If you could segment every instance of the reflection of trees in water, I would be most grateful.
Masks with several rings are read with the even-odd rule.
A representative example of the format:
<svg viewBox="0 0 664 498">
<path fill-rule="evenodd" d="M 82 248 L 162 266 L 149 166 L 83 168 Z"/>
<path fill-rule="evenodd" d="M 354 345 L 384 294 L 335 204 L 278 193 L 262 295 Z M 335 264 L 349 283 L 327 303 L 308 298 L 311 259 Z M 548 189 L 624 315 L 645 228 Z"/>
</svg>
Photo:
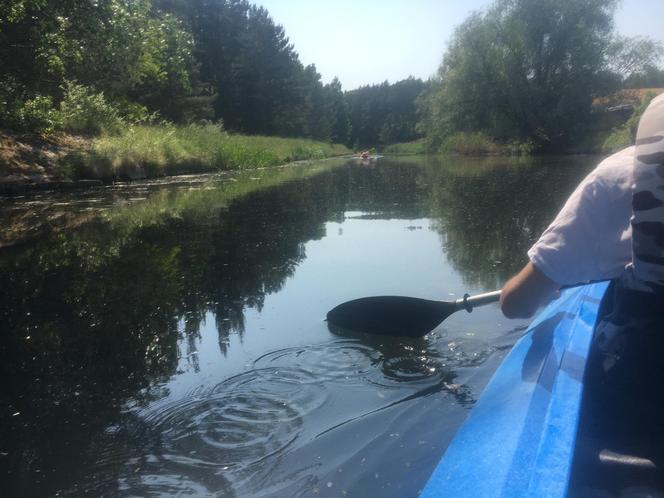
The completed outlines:
<svg viewBox="0 0 664 498">
<path fill-rule="evenodd" d="M 379 167 L 357 166 L 348 170 L 348 203 L 345 210 L 372 213 L 383 219 L 396 218 L 406 219 L 411 218 L 417 218 L 426 215 L 426 200 L 429 187 L 422 181 L 422 172 L 419 163 L 407 163 L 402 160 L 382 159 Z"/>
<path fill-rule="evenodd" d="M 278 291 L 304 259 L 304 242 L 322 237 L 326 220 L 341 220 L 345 210 L 369 211 L 385 217 L 415 218 L 427 215 L 429 208 L 438 218 L 450 260 L 470 282 L 489 282 L 492 287 L 519 265 L 531 239 L 541 230 L 560 203 L 561 197 L 542 197 L 543 191 L 569 191 L 578 174 L 567 169 L 558 175 L 557 171 L 498 166 L 470 174 L 471 169 L 433 164 L 425 170 L 389 161 L 376 169 L 353 165 L 250 194 L 222 208 L 197 203 L 195 208 L 176 211 L 178 215 L 133 231 L 111 223 L 91 222 L 66 235 L 56 235 L 0 255 L 0 374 L 3 382 L 0 401 L 5 408 L 0 416 L 1 460 L 5 469 L 2 484 L 7 495 L 50 495 L 74 482 L 85 480 L 86 463 L 95 461 L 100 446 L 93 441 L 120 418 L 121 406 L 129 399 L 141 404 L 164 395 L 158 384 L 176 373 L 179 361 L 178 340 L 183 337 L 190 366 L 197 368 L 196 349 L 203 320 L 213 314 L 222 353 L 226 353 L 232 333 L 243 334 L 246 308 L 262 309 L 266 295 Z M 502 266 L 492 267 L 494 260 L 504 261 Z"/>
<path fill-rule="evenodd" d="M 451 158 L 428 163 L 425 174 L 431 186 L 431 201 L 432 217 L 437 220 L 436 228 L 440 233 L 448 259 L 468 284 L 488 288 L 498 288 L 525 263 L 527 251 L 550 222 L 587 169 L 587 161 L 568 168 L 560 164 L 547 166 L 544 159 L 492 159 L 480 160 Z"/>
<path fill-rule="evenodd" d="M 50 237 L 0 260 L 0 313 L 2 333 L 0 348 L 1 402 L 5 408 L 0 418 L 3 459 L 8 493 L 48 495 L 80 474 L 84 461 L 94 461 L 92 440 L 119 417 L 122 403 L 130 397 L 140 403 L 152 400 L 155 385 L 175 374 L 178 363 L 178 338 L 184 334 L 187 361 L 197 369 L 196 347 L 203 318 L 211 312 L 218 328 L 220 346 L 224 352 L 231 332 L 244 333 L 244 311 L 247 307 L 262 308 L 266 294 L 278 291 L 304 257 L 304 242 L 323 236 L 324 221 L 343 212 L 345 181 L 338 182 L 337 173 L 327 172 L 316 177 L 257 192 L 232 203 L 225 211 L 199 209 L 128 234 L 122 228 L 100 222 L 91 223 L 68 235 Z"/>
<path fill-rule="evenodd" d="M 233 332 L 237 333 L 242 337 L 245 331 L 244 303 L 240 301 L 220 301 L 214 304 L 213 311 L 215 318 L 215 322 L 218 333 L 218 342 L 221 353 L 226 357 L 230 344 L 230 337 Z"/>
<path fill-rule="evenodd" d="M 82 238 L 80 253 L 70 244 L 51 240 L 25 251 L 21 258 L 3 265 L 0 271 L 0 297 L 2 321 L 2 341 L 0 345 L 0 374 L 3 380 L 0 401 L 6 409 L 0 419 L 3 451 L 9 454 L 2 461 L 6 472 L 2 477 L 11 481 L 4 486 L 9 496 L 34 495 L 51 495 L 55 486 L 68 475 L 75 476 L 80 472 L 76 465 L 95 457 L 81 452 L 110 419 L 118 415 L 122 401 L 131 395 L 139 401 L 151 398 L 149 384 L 170 376 L 177 364 L 177 321 L 174 316 L 157 311 L 177 306 L 177 289 L 175 275 L 176 249 L 159 247 L 147 241 L 134 241 L 119 249 L 108 267 L 91 264 L 95 256 L 94 243 Z M 86 231 L 88 236 L 98 230 L 99 226 L 90 226 Z"/>
</svg>

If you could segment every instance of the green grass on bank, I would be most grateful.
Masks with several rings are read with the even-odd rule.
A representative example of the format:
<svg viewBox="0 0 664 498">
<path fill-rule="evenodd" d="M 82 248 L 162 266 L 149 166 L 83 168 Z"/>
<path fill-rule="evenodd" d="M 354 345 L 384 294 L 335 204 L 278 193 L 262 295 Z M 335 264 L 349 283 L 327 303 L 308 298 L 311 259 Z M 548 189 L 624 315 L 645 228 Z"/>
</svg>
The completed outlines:
<svg viewBox="0 0 664 498">
<path fill-rule="evenodd" d="M 155 126 L 131 126 L 118 135 L 106 136 L 93 140 L 89 149 L 71 158 L 77 177 L 106 179 L 115 178 L 137 178 L 210 171 L 217 171 L 274 166 L 298 160 L 319 159 L 351 153 L 345 146 L 306 139 L 298 139 L 230 134 L 213 125 L 179 127 L 168 125 Z"/>
<path fill-rule="evenodd" d="M 490 155 L 513 156 L 525 156 L 534 154 L 534 148 L 533 144 L 526 142 L 520 142 L 500 143 L 479 132 L 472 133 L 468 132 L 460 132 L 447 137 L 442 144 L 439 151 L 446 154 L 473 155 L 471 156 Z"/>
<path fill-rule="evenodd" d="M 641 117 L 652 100 L 657 96 L 657 92 L 644 90 L 641 98 L 641 103 L 634 110 L 628 120 L 620 125 L 609 128 L 598 126 L 581 135 L 576 139 L 569 152 L 580 153 L 610 154 L 630 146 L 634 144 L 636 138 L 637 130 Z"/>
<path fill-rule="evenodd" d="M 425 154 L 427 151 L 427 145 L 426 140 L 424 138 L 409 142 L 399 143 L 388 145 L 382 148 L 381 152 L 387 154 L 402 155 Z"/>
<path fill-rule="evenodd" d="M 598 130 L 587 133 L 578 138 L 570 148 L 570 152 L 574 153 L 597 154 L 610 154 L 629 146 L 634 143 L 634 137 L 632 132 L 627 125 L 610 130 Z"/>
<path fill-rule="evenodd" d="M 446 137 L 438 147 L 433 146 L 424 138 L 409 142 L 389 145 L 383 148 L 381 152 L 388 154 L 419 154 L 434 153 L 473 156 L 526 156 L 534 154 L 534 146 L 526 142 L 520 142 L 500 143 L 479 132 L 459 132 Z"/>
<path fill-rule="evenodd" d="M 534 154 L 534 147 L 530 143 L 522 142 L 500 143 L 481 133 L 470 133 L 460 132 L 447 137 L 438 148 L 432 148 L 425 138 L 409 142 L 393 144 L 384 147 L 381 152 L 388 154 L 401 154 L 405 155 L 435 153 L 474 156 L 525 156 Z"/>
</svg>

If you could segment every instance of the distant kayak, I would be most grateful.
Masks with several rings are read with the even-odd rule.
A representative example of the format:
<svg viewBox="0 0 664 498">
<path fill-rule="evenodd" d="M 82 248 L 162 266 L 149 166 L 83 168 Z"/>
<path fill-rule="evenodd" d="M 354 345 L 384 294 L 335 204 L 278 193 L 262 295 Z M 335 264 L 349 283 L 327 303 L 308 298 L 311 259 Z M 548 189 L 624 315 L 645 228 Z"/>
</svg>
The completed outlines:
<svg viewBox="0 0 664 498">
<path fill-rule="evenodd" d="M 524 335 L 506 357 L 446 451 L 419 498 L 456 497 L 566 497 L 574 457 L 584 384 L 584 373 L 601 300 L 609 284 L 605 282 L 568 289 L 536 317 Z"/>
</svg>

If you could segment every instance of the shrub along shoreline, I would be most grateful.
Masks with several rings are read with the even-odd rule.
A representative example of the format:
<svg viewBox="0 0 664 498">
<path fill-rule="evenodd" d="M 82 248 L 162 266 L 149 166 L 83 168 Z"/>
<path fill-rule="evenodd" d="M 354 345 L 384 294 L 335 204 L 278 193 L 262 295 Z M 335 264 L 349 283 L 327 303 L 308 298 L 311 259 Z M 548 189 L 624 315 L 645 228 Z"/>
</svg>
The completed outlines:
<svg viewBox="0 0 664 498">
<path fill-rule="evenodd" d="M 381 153 L 395 155 L 411 155 L 434 154 L 464 156 L 532 156 L 537 155 L 534 145 L 529 142 L 518 142 L 500 143 L 479 132 L 473 133 L 456 133 L 446 138 L 441 144 L 430 144 L 424 139 L 420 139 L 410 142 L 391 144 L 380 149 Z M 635 128 L 631 120 L 620 126 L 607 130 L 598 130 L 582 135 L 565 149 L 555 153 L 559 155 L 594 154 L 602 155 L 613 153 L 634 144 Z"/>
<path fill-rule="evenodd" d="M 283 165 L 295 161 L 320 159 L 352 153 L 346 146 L 307 139 L 238 135 L 225 132 L 217 124 L 181 126 L 162 124 L 130 126 L 116 134 L 92 138 L 84 138 L 63 134 L 53 134 L 46 137 L 0 133 L 0 191 L 9 192 L 49 186 L 57 188 L 91 180 L 101 183 L 195 173 L 226 171 Z"/>
</svg>

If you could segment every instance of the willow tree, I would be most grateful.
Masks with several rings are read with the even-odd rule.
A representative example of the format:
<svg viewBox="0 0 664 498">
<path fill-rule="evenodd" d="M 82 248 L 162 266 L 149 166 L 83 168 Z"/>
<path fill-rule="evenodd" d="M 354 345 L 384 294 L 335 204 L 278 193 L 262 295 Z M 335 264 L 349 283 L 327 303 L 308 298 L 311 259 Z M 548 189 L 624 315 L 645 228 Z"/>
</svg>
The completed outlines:
<svg viewBox="0 0 664 498">
<path fill-rule="evenodd" d="M 556 147 L 565 142 L 588 121 L 594 94 L 605 85 L 607 74 L 607 50 L 613 38 L 613 17 L 618 0 L 499 0 L 487 11 L 475 13 L 457 28 L 439 70 L 436 86 L 427 99 L 428 114 L 424 124 L 432 138 L 460 131 L 480 131 L 499 140 L 530 140 L 539 148 Z"/>
</svg>

